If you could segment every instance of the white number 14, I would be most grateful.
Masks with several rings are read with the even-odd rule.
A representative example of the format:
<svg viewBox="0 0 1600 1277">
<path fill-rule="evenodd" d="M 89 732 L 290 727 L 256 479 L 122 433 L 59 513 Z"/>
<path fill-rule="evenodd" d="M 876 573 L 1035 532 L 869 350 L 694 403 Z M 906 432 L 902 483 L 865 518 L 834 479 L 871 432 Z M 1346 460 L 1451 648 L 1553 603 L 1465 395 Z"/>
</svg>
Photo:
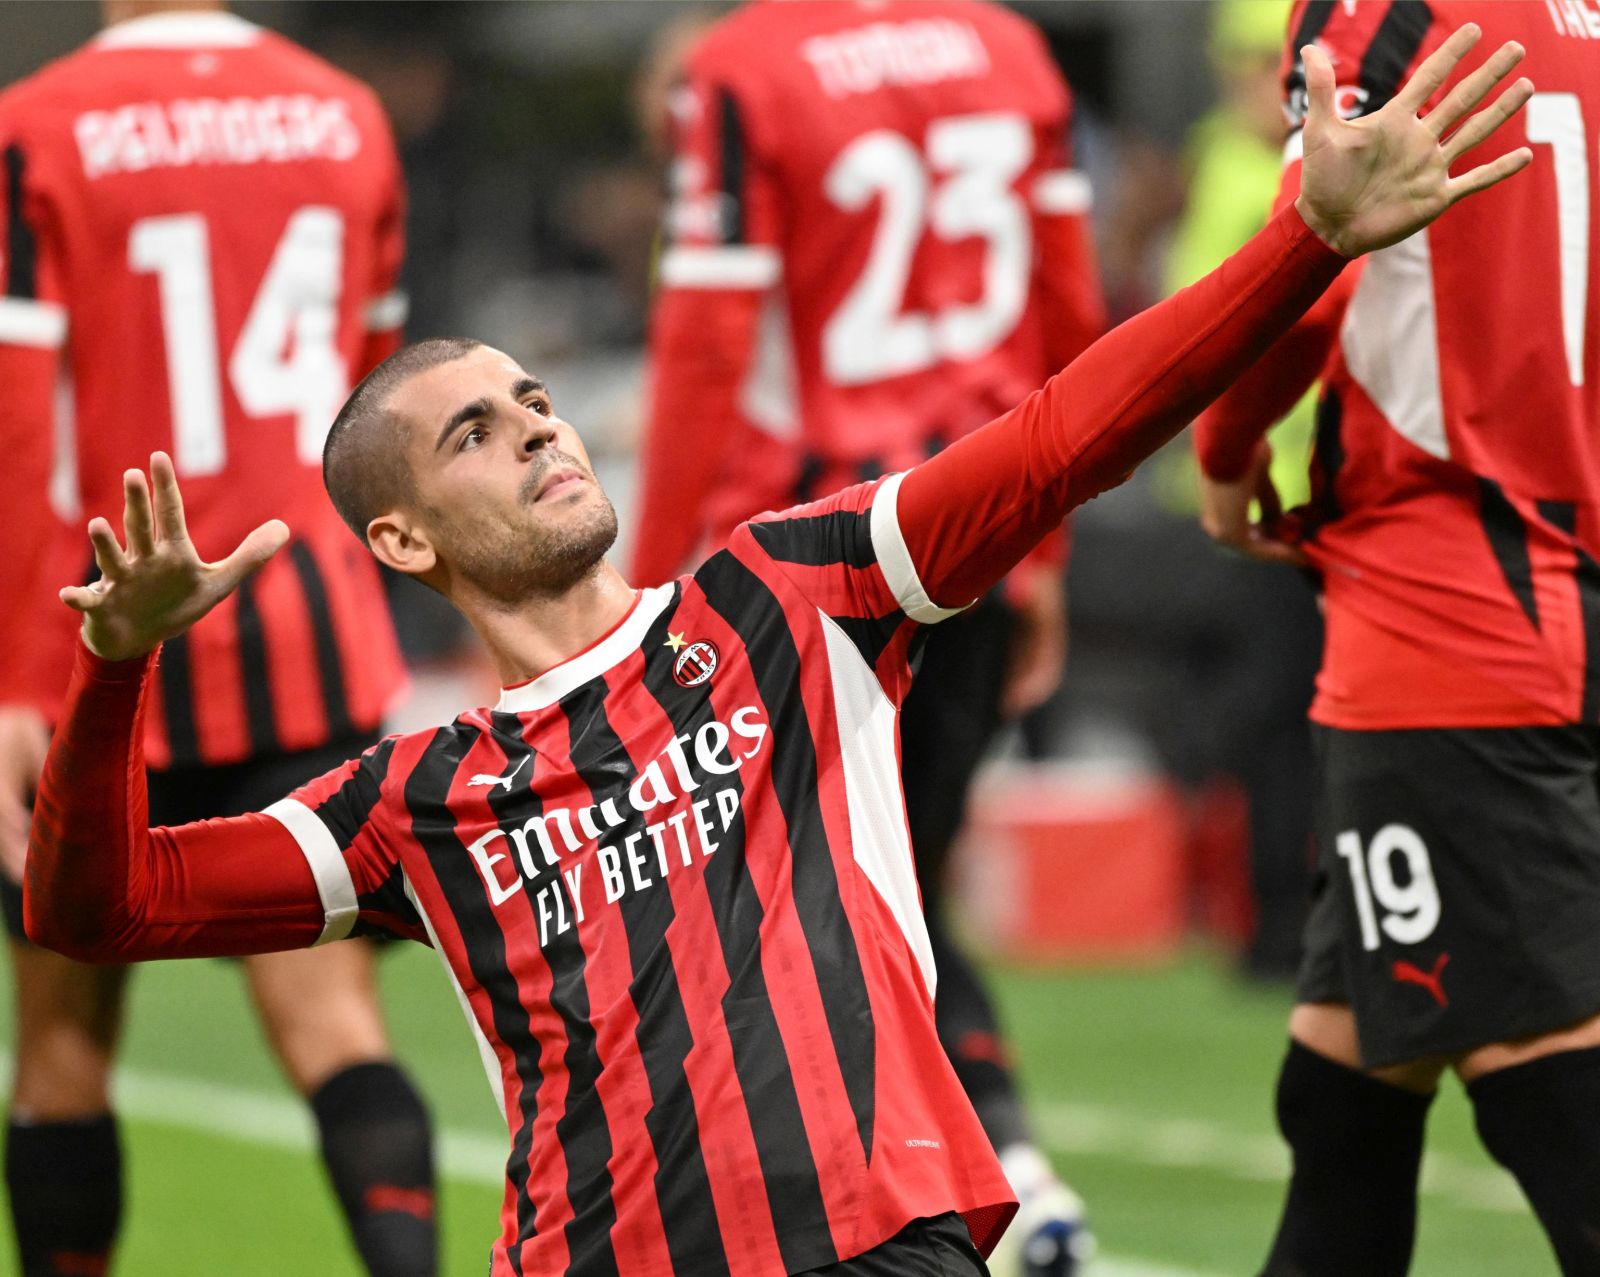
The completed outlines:
<svg viewBox="0 0 1600 1277">
<path fill-rule="evenodd" d="M 333 208 L 307 205 L 290 216 L 228 361 L 228 379 L 241 407 L 250 417 L 296 416 L 296 452 L 304 462 L 317 461 L 324 437 L 347 387 L 347 373 L 336 344 L 344 228 L 343 216 Z M 173 423 L 175 468 L 184 476 L 219 473 L 227 460 L 208 229 L 204 216 L 192 213 L 143 219 L 132 226 L 129 243 L 129 266 L 157 276 Z"/>
</svg>

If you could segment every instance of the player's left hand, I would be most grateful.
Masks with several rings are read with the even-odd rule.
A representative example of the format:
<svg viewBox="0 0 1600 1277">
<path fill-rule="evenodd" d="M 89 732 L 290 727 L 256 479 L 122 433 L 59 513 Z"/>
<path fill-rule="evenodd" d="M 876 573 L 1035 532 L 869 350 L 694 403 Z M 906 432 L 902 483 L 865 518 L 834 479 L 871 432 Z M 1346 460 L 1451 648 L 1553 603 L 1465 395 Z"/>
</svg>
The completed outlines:
<svg viewBox="0 0 1600 1277">
<path fill-rule="evenodd" d="M 1282 505 L 1270 474 L 1272 452 L 1269 444 L 1263 439 L 1257 445 L 1249 467 L 1240 478 L 1228 482 L 1201 475 L 1199 484 L 1200 520 L 1203 528 L 1212 539 L 1253 559 L 1302 567 L 1310 565 L 1303 551 L 1282 537 L 1283 519 Z M 1259 518 L 1253 521 L 1249 510 L 1253 501 L 1259 504 Z"/>
<path fill-rule="evenodd" d="M 1303 130 L 1304 158 L 1297 208 L 1312 230 L 1334 250 L 1352 257 L 1393 244 L 1427 225 L 1457 201 L 1508 178 L 1532 161 L 1531 149 L 1522 146 L 1453 178 L 1448 168 L 1465 153 L 1489 137 L 1524 105 L 1534 90 L 1531 81 L 1519 78 L 1487 108 L 1467 116 L 1522 60 L 1524 49 L 1513 41 L 1503 45 L 1424 116 L 1418 114 L 1481 37 L 1481 29 L 1470 22 L 1455 31 L 1384 107 L 1368 116 L 1348 121 L 1341 118 L 1335 104 L 1335 75 L 1328 57 L 1314 44 L 1301 49 L 1307 85 L 1307 113 Z"/>
<path fill-rule="evenodd" d="M 107 520 L 96 516 L 87 528 L 102 578 L 87 586 L 61 589 L 61 601 L 84 615 L 83 638 L 92 651 L 106 660 L 126 660 L 149 653 L 164 640 L 185 631 L 276 553 L 290 538 L 286 524 L 273 519 L 252 531 L 228 557 L 215 563 L 202 562 L 188 537 L 183 508 L 172 462 L 164 452 L 152 453 L 150 483 L 141 470 L 131 469 L 124 473 L 124 550 Z"/>
</svg>

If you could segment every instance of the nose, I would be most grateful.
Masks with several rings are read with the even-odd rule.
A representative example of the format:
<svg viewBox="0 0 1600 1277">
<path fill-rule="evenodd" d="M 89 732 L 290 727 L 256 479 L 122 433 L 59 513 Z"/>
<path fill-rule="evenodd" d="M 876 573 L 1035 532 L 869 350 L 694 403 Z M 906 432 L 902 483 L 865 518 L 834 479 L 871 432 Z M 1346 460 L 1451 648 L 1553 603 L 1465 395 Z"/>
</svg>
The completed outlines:
<svg viewBox="0 0 1600 1277">
<path fill-rule="evenodd" d="M 553 420 L 531 410 L 526 412 L 522 443 L 522 452 L 530 458 L 540 450 L 551 445 L 555 441 L 557 434 Z"/>
</svg>

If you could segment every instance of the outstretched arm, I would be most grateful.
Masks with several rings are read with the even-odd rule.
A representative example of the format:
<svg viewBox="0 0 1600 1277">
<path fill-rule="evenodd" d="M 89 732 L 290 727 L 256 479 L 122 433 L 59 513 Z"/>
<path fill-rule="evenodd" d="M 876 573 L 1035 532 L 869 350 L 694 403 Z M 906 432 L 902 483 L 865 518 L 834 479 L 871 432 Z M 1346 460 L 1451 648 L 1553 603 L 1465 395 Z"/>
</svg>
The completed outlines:
<svg viewBox="0 0 1600 1277">
<path fill-rule="evenodd" d="M 160 641 L 187 628 L 275 552 L 288 537 L 281 522 L 263 525 L 221 563 L 203 564 L 189 543 L 171 461 L 161 453 L 152 458 L 155 502 L 138 470 L 125 475 L 125 549 L 103 518 L 92 521 L 89 534 L 104 578 L 92 586 L 63 589 L 63 601 L 84 614 L 83 642 L 36 800 L 24 889 L 25 924 L 32 940 L 84 961 L 253 952 L 312 944 L 323 933 L 325 913 L 315 878 L 290 831 L 270 816 L 256 815 L 171 829 L 148 830 L 142 736 L 143 691 Z"/>
<path fill-rule="evenodd" d="M 1113 331 L 1018 407 L 884 489 L 917 581 L 911 592 L 938 608 L 963 606 L 991 586 L 1070 508 L 1116 484 L 1219 394 L 1323 293 L 1349 258 L 1396 242 L 1440 216 L 1452 203 L 1518 172 L 1532 157 L 1524 147 L 1454 178 L 1448 167 L 1523 106 L 1533 89 L 1520 79 L 1483 111 L 1467 116 L 1521 60 L 1521 46 L 1506 44 L 1423 118 L 1416 114 L 1480 36 L 1471 23 L 1454 33 L 1383 110 L 1361 120 L 1342 122 L 1333 106 L 1333 69 L 1314 45 L 1304 49 L 1309 99 L 1301 196 L 1217 271 Z"/>
</svg>

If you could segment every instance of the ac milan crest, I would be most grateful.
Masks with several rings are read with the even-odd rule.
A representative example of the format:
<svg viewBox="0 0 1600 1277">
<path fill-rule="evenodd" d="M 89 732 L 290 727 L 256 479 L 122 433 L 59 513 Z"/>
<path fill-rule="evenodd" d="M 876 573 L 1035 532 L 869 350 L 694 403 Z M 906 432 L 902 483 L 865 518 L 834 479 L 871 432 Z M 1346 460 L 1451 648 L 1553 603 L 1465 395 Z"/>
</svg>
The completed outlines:
<svg viewBox="0 0 1600 1277">
<path fill-rule="evenodd" d="M 716 670 L 719 659 L 718 648 L 709 641 L 701 640 L 688 645 L 678 655 L 674 663 L 673 674 L 676 682 L 685 687 L 692 687 L 706 682 Z"/>
</svg>

